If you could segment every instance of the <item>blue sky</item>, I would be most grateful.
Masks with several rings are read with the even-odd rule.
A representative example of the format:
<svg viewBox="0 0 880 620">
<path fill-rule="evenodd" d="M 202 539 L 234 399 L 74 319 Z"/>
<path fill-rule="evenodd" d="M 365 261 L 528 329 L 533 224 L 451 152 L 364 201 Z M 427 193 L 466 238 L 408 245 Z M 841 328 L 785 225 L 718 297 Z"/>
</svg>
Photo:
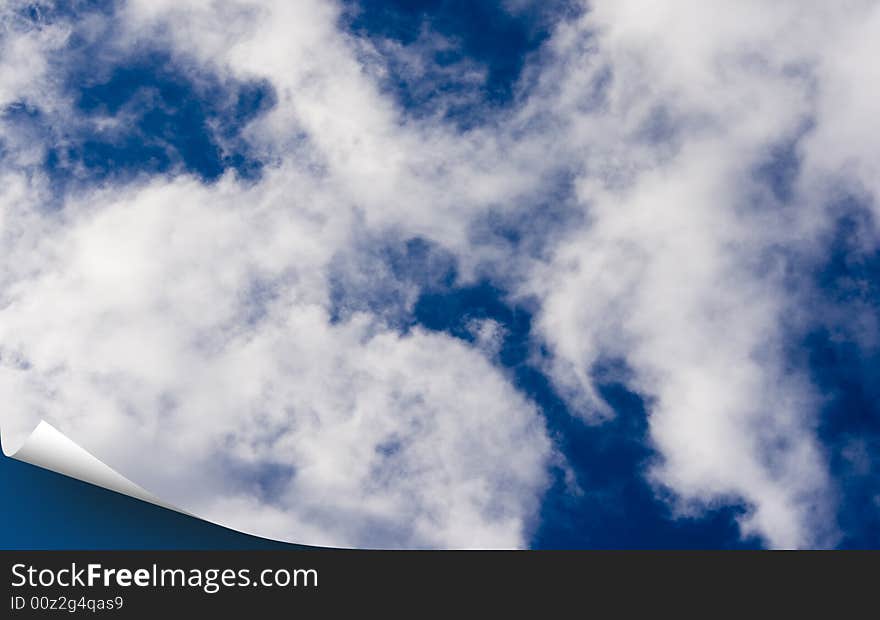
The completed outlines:
<svg viewBox="0 0 880 620">
<path fill-rule="evenodd" d="M 708 3 L 675 3 L 646 10 L 636 2 L 427 1 L 225 2 L 208 11 L 197 2 L 12 2 L 3 12 L 6 76 L 0 83 L 0 220 L 4 268 L 0 280 L 0 397 L 15 404 L 3 414 L 4 435 L 24 436 L 42 417 L 150 492 L 223 525 L 288 542 L 371 547 L 697 548 L 876 547 L 880 534 L 880 331 L 880 253 L 876 225 L 875 100 L 867 58 L 880 18 L 872 3 L 823 9 L 792 3 L 716 3 L 729 15 L 719 24 Z"/>
</svg>

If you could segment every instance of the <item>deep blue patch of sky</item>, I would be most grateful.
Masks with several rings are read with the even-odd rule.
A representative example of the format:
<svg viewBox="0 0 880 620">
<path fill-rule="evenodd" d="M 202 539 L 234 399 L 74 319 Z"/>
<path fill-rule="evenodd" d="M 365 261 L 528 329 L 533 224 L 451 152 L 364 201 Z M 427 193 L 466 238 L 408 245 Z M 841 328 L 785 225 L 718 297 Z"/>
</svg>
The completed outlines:
<svg viewBox="0 0 880 620">
<path fill-rule="evenodd" d="M 465 128 L 482 121 L 488 111 L 503 108 L 513 100 L 517 84 L 527 59 L 547 39 L 556 21 L 576 15 L 581 9 L 572 0 L 548 0 L 526 3 L 518 10 L 512 11 L 501 1 L 437 0 L 343 0 L 342 26 L 355 34 L 376 41 L 391 40 L 421 55 L 422 69 L 414 74 L 393 51 L 384 55 L 389 74 L 386 87 L 394 93 L 401 106 L 412 116 L 440 113 Z M 465 67 L 475 67 L 484 71 L 484 79 L 476 86 Z M 447 45 L 437 46 L 427 45 L 424 36 L 441 38 Z M 388 49 L 378 44 L 379 51 Z"/>
<path fill-rule="evenodd" d="M 2 112 L 6 116 L 13 115 L 19 130 L 41 135 L 48 148 L 43 165 L 58 193 L 81 186 L 123 181 L 142 175 L 177 172 L 193 173 L 210 182 L 232 168 L 244 179 L 257 179 L 263 164 L 240 134 L 248 123 L 275 103 L 275 92 L 267 81 L 234 82 L 203 71 L 192 74 L 161 48 L 136 50 L 122 56 L 111 52 L 114 2 L 78 2 L 52 8 L 25 8 L 21 18 L 40 26 L 60 19 L 75 26 L 66 46 L 51 59 L 55 68 L 62 77 L 65 93 L 74 103 L 73 118 L 54 119 L 25 104 L 15 104 Z M 86 37 L 76 26 L 92 11 L 111 17 L 107 30 L 99 36 L 90 31 Z"/>
<path fill-rule="evenodd" d="M 848 201 L 831 241 L 829 258 L 815 274 L 818 301 L 816 305 L 819 315 L 813 328 L 801 341 L 798 350 L 825 402 L 818 427 L 819 436 L 828 453 L 832 473 L 838 485 L 839 499 L 837 519 L 843 538 L 839 546 L 847 548 L 880 548 L 880 252 L 866 249 L 860 240 L 875 227 L 868 210 L 857 202 Z"/>
<path fill-rule="evenodd" d="M 93 182 L 126 175 L 183 171 L 194 173 L 210 182 L 232 167 L 244 178 L 255 178 L 259 173 L 262 163 L 253 157 L 240 133 L 247 123 L 273 104 L 274 94 L 269 84 L 259 82 L 226 84 L 209 75 L 200 75 L 197 82 L 178 69 L 167 54 L 154 52 L 127 59 L 125 63 L 84 75 L 77 69 L 68 75 L 68 85 L 73 94 L 81 121 L 73 134 L 64 136 L 64 142 L 50 151 L 46 164 L 56 178 L 65 179 L 70 177 Z M 108 117 L 122 121 L 108 129 L 100 129 L 97 122 Z"/>
<path fill-rule="evenodd" d="M 828 523 L 829 529 L 837 528 L 842 536 L 838 546 L 845 548 L 880 548 L 880 253 L 872 249 L 877 224 L 868 204 L 842 187 L 841 198 L 829 206 L 838 218 L 818 257 L 783 251 L 772 260 L 784 260 L 791 294 L 800 295 L 807 315 L 804 322 L 790 324 L 787 354 L 791 369 L 806 372 L 822 403 L 817 426 L 818 438 L 828 458 L 837 493 L 836 523 Z M 764 185 L 778 204 L 787 209 L 798 209 L 796 185 L 802 164 L 797 144 L 813 127 L 809 121 L 794 136 L 771 149 L 765 162 L 755 169 L 755 180 Z M 758 200 L 758 208 L 774 208 L 773 204 Z"/>
</svg>

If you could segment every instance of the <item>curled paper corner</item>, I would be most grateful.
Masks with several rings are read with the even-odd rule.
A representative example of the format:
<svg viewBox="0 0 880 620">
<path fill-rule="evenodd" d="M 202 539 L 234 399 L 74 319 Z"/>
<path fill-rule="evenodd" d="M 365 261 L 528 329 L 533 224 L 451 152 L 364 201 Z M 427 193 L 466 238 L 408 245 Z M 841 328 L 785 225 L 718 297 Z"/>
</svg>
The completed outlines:
<svg viewBox="0 0 880 620">
<path fill-rule="evenodd" d="M 123 476 L 91 454 L 43 419 L 18 448 L 8 452 L 4 444 L 3 452 L 9 457 L 76 479 L 187 515 L 192 516 L 187 512 L 163 501 Z"/>
<path fill-rule="evenodd" d="M 17 449 L 8 443 L 0 428 L 0 445 L 5 456 L 103 488 L 132 497 L 235 532 L 273 542 L 293 542 L 265 536 L 257 532 L 236 528 L 226 524 L 194 514 L 162 500 L 122 475 L 80 446 L 45 420 L 41 420 L 34 430 L 22 441 Z"/>
</svg>

